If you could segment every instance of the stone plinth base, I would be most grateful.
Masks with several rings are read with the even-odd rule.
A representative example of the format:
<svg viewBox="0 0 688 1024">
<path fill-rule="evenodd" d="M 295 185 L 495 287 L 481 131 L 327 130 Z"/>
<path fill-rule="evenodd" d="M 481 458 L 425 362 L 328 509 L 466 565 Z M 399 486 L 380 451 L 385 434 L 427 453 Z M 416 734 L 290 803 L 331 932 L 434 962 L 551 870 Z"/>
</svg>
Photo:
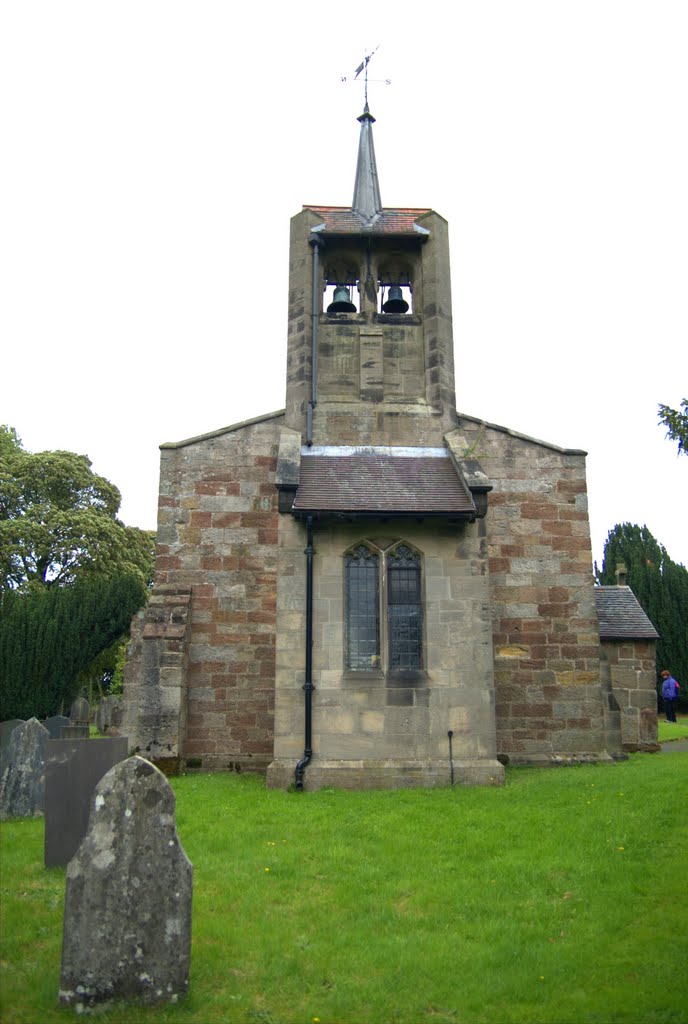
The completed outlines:
<svg viewBox="0 0 688 1024">
<path fill-rule="evenodd" d="M 265 774 L 272 759 L 270 755 L 247 755 L 231 754 L 211 754 L 200 756 L 189 756 L 182 758 L 182 770 L 186 772 L 194 771 L 203 772 L 235 772 L 239 774 L 243 772 L 249 772 L 261 774 Z"/>
<path fill-rule="evenodd" d="M 518 766 L 535 766 L 539 767 L 576 765 L 614 762 L 617 758 L 605 751 L 603 752 L 581 752 L 573 754 L 540 753 L 532 754 L 523 753 L 511 754 L 505 757 L 508 764 Z"/>
<path fill-rule="evenodd" d="M 315 757 L 304 772 L 304 790 L 311 791 L 329 787 L 353 790 L 422 788 L 445 786 L 452 784 L 449 761 L 389 760 L 325 760 Z M 502 785 L 504 781 L 504 768 L 497 760 L 482 759 L 468 761 L 454 760 L 454 783 L 460 785 Z M 296 761 L 276 759 L 269 765 L 267 773 L 267 784 L 269 788 L 287 788 L 293 784 Z"/>
</svg>

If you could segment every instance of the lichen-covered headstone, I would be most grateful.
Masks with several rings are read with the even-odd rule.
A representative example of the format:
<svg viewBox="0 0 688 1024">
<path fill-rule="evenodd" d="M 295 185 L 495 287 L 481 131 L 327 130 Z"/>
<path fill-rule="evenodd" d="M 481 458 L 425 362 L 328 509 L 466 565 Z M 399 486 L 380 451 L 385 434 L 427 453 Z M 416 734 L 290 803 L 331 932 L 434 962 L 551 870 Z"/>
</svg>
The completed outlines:
<svg viewBox="0 0 688 1024">
<path fill-rule="evenodd" d="M 45 777 L 46 745 L 50 734 L 35 717 L 16 727 L 12 732 L 9 743 L 0 753 L 0 820 L 18 817 L 43 815 L 45 802 Z"/>
<path fill-rule="evenodd" d="M 67 870 L 59 1002 L 75 1006 L 78 1011 L 116 1000 L 152 1002 L 176 1001 L 188 991 L 191 940 L 192 868 L 176 833 L 174 794 L 165 776 L 151 763 L 137 756 L 117 764 L 102 778 L 95 789 L 87 833 Z"/>
</svg>

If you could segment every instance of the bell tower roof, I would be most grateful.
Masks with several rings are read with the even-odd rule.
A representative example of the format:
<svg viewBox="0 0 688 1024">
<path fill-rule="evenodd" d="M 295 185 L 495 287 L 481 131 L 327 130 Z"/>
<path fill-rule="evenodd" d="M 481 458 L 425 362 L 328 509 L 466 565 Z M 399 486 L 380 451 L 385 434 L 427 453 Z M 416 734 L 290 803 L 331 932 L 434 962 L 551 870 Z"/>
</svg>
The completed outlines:
<svg viewBox="0 0 688 1024">
<path fill-rule="evenodd" d="M 367 100 L 363 112 L 358 119 L 361 125 L 356 173 L 352 208 L 352 212 L 361 217 L 366 224 L 370 224 L 382 211 L 382 206 L 374 148 L 372 128 L 375 119 L 370 113 Z"/>
</svg>

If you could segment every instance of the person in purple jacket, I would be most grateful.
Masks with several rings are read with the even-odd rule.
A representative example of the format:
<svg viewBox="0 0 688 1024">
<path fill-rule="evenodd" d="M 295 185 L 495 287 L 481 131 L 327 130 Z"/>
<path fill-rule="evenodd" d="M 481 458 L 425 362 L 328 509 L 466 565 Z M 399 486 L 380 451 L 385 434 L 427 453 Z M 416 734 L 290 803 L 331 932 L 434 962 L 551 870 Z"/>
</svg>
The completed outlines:
<svg viewBox="0 0 688 1024">
<path fill-rule="evenodd" d="M 665 669 L 661 672 L 662 680 L 662 696 L 664 704 L 666 719 L 669 722 L 676 722 L 676 708 L 679 686 L 669 671 Z"/>
</svg>

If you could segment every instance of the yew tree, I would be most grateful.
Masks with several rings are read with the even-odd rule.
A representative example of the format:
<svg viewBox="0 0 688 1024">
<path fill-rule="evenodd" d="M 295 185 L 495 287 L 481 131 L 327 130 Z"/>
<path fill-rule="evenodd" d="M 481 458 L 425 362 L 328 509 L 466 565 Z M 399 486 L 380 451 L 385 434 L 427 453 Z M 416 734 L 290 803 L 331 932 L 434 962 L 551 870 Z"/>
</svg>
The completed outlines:
<svg viewBox="0 0 688 1024">
<path fill-rule="evenodd" d="M 688 693 L 688 570 L 671 559 L 666 550 L 654 537 L 646 526 L 623 523 L 615 526 L 609 533 L 605 543 L 602 570 L 597 572 L 599 584 L 614 585 L 616 581 L 616 569 L 619 564 L 626 565 L 627 583 L 660 636 L 657 645 L 657 674 L 667 667 L 681 684 L 681 703 L 685 703 Z"/>
</svg>

